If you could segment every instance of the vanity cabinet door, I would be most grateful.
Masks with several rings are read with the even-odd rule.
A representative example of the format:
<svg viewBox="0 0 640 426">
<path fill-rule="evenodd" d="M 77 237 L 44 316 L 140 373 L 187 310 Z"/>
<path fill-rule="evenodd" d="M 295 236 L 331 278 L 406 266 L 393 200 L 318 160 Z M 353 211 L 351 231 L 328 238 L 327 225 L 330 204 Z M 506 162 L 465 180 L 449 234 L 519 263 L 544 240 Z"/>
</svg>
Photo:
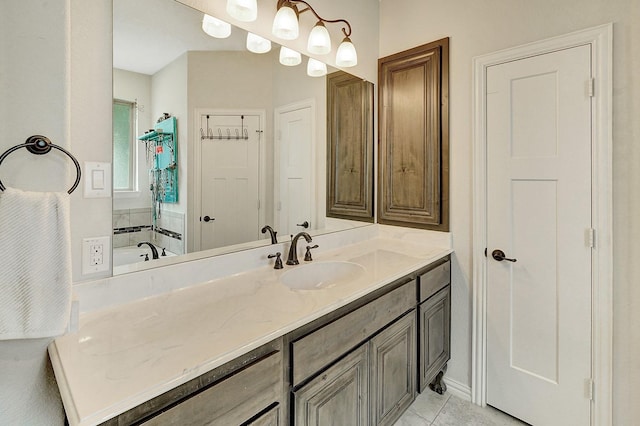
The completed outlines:
<svg viewBox="0 0 640 426">
<path fill-rule="evenodd" d="M 450 357 L 450 314 L 451 296 L 450 285 L 447 286 L 419 306 L 420 330 L 420 348 L 419 350 L 420 362 L 419 374 L 420 382 L 419 386 L 421 393 L 426 387 L 445 366 Z"/>
<path fill-rule="evenodd" d="M 369 357 L 368 344 L 363 344 L 344 358 L 300 388 L 294 392 L 295 416 L 295 425 L 300 426 L 336 425 L 369 426 L 369 398 L 368 394 L 369 386 Z"/>
<path fill-rule="evenodd" d="M 371 351 L 371 376 L 372 425 L 392 425 L 410 405 L 415 398 L 416 390 L 416 311 L 413 310 L 376 336 L 370 341 Z"/>
</svg>

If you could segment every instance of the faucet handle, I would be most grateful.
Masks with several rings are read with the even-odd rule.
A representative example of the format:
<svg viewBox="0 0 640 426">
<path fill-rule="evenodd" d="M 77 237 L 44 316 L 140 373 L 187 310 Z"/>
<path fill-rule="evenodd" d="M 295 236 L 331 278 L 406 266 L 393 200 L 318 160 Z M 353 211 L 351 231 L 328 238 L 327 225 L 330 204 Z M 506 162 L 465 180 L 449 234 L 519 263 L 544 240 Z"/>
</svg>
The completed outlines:
<svg viewBox="0 0 640 426">
<path fill-rule="evenodd" d="M 314 249 L 319 247 L 317 244 L 313 246 L 306 246 L 306 251 L 304 259 L 306 261 L 312 261 L 311 249 Z"/>
<path fill-rule="evenodd" d="M 161 256 L 167 256 L 165 249 L 166 251 L 166 247 L 161 249 L 163 250 L 162 251 Z"/>
<path fill-rule="evenodd" d="M 270 259 L 275 257 L 276 258 L 274 266 L 274 269 L 283 269 L 283 266 L 281 258 L 281 254 L 282 253 L 278 252 L 274 254 L 270 254 L 266 257 L 270 258 Z"/>
<path fill-rule="evenodd" d="M 149 261 L 148 253 L 144 253 L 146 254 L 141 254 L 139 255 L 140 257 L 144 257 L 144 261 Z"/>
</svg>

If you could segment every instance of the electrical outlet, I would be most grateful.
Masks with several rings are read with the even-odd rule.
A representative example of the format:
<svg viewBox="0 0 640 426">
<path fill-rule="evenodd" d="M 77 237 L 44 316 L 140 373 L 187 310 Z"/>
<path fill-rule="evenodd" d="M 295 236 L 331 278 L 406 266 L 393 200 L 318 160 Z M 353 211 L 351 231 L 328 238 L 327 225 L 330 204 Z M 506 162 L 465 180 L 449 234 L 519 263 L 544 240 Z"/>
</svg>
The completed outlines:
<svg viewBox="0 0 640 426">
<path fill-rule="evenodd" d="M 109 271 L 110 263 L 110 258 L 111 248 L 110 237 L 99 237 L 83 239 L 83 253 L 82 257 L 83 261 L 82 274 L 84 275 L 107 271 Z"/>
</svg>

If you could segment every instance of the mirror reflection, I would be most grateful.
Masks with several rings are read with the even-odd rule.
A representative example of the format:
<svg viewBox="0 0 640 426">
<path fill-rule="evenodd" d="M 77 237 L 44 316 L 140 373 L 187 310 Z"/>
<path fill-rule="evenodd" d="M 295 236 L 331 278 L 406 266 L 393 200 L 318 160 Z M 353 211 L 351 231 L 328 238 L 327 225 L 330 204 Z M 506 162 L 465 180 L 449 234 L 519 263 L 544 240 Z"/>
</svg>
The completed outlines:
<svg viewBox="0 0 640 426">
<path fill-rule="evenodd" d="M 280 46 L 273 43 L 268 52 L 263 39 L 248 52 L 246 31 L 233 27 L 228 38 L 212 37 L 214 23 L 202 13 L 172 0 L 114 0 L 114 71 L 113 75 L 114 165 L 114 212 L 113 217 L 114 275 L 271 243 L 267 225 L 277 232 L 278 241 L 287 241 L 290 235 L 306 229 L 316 234 L 354 225 L 325 217 L 326 171 L 326 81 L 322 65 L 303 57 L 298 66 L 282 66 Z"/>
</svg>

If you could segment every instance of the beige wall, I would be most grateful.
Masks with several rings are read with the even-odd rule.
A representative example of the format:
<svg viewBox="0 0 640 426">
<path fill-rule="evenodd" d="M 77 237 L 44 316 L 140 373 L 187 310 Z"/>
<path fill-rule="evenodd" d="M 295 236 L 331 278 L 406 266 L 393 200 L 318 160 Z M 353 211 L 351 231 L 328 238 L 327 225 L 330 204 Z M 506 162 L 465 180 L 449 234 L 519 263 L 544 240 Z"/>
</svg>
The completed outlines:
<svg viewBox="0 0 640 426">
<path fill-rule="evenodd" d="M 504 0 L 471 1 L 401 0 L 382 0 L 380 4 L 380 57 L 444 37 L 450 36 L 451 225 L 455 250 L 453 276 L 452 358 L 448 375 L 461 383 L 470 384 L 471 357 L 472 255 L 472 173 L 472 58 L 490 52 L 610 22 L 614 22 L 614 207 L 614 425 L 634 425 L 640 417 L 640 389 L 640 334 L 632 328 L 640 322 L 640 287 L 636 281 L 640 273 L 640 245 L 634 242 L 640 235 L 637 218 L 640 207 L 640 193 L 637 189 L 640 178 L 640 151 L 637 140 L 640 130 L 640 81 L 637 77 L 640 64 L 640 25 L 640 3 L 636 0 L 542 0 L 531 2 Z"/>
</svg>

